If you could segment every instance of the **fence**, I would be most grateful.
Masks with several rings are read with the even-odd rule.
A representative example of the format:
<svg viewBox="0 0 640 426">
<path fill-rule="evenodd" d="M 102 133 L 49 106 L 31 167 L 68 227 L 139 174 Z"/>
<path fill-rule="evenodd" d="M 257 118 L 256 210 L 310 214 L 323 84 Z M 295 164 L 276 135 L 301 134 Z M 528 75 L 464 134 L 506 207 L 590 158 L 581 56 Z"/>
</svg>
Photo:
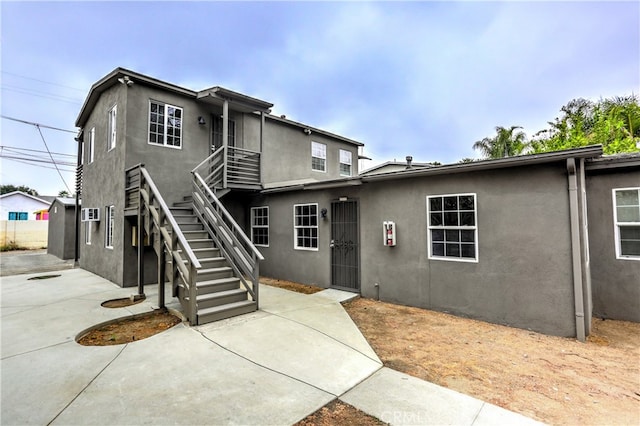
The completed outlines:
<svg viewBox="0 0 640 426">
<path fill-rule="evenodd" d="M 42 221 L 28 220 L 24 221 L 14 220 L 0 220 L 0 246 L 14 245 L 26 248 L 42 248 L 47 247 L 48 241 L 48 227 L 49 221 Z"/>
</svg>

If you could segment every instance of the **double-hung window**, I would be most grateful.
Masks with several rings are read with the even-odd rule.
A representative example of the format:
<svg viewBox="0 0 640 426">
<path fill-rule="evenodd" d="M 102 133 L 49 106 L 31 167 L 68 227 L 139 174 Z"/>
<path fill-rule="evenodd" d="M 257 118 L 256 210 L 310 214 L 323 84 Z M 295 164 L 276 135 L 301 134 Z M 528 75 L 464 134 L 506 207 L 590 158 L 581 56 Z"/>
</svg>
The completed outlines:
<svg viewBox="0 0 640 426">
<path fill-rule="evenodd" d="M 105 218 L 106 222 L 105 231 L 105 247 L 113 249 L 113 235 L 114 227 L 115 209 L 113 205 L 112 205 L 105 208 Z"/>
<path fill-rule="evenodd" d="M 428 237 L 429 247 L 429 258 L 436 259 L 462 261 L 478 261 L 477 228 L 477 217 L 476 194 L 455 194 L 449 195 L 427 196 Z"/>
<path fill-rule="evenodd" d="M 269 247 L 269 207 L 253 207 L 251 210 L 251 235 L 252 241 L 255 245 Z"/>
<path fill-rule="evenodd" d="M 87 151 L 87 163 L 89 164 L 93 162 L 94 160 L 95 137 L 95 127 L 90 129 L 89 135 L 89 139 Z"/>
<path fill-rule="evenodd" d="M 113 149 L 116 145 L 117 133 L 117 105 L 115 105 L 109 110 L 108 117 L 108 151 Z"/>
<path fill-rule="evenodd" d="M 91 245 L 92 237 L 92 226 L 93 222 L 91 221 L 86 221 L 85 224 L 85 244 L 87 245 Z"/>
<path fill-rule="evenodd" d="M 312 142 L 311 149 L 311 157 L 312 155 L 311 162 L 312 170 L 317 171 L 326 172 L 326 145 L 321 143 L 316 142 Z"/>
<path fill-rule="evenodd" d="M 620 259 L 629 259 L 640 260 L 640 188 L 613 189 L 615 238 L 616 248 L 616 257 Z"/>
<path fill-rule="evenodd" d="M 340 163 L 339 167 L 341 176 L 351 176 L 352 174 L 351 169 L 352 171 L 352 152 L 340 149 Z"/>
<path fill-rule="evenodd" d="M 149 113 L 149 143 L 152 144 L 162 145 L 175 148 L 181 148 L 182 136 L 182 124 L 183 110 L 179 107 L 150 100 Z"/>
<path fill-rule="evenodd" d="M 294 248 L 301 250 L 318 250 L 318 204 L 301 204 L 297 205 L 294 205 Z"/>
</svg>

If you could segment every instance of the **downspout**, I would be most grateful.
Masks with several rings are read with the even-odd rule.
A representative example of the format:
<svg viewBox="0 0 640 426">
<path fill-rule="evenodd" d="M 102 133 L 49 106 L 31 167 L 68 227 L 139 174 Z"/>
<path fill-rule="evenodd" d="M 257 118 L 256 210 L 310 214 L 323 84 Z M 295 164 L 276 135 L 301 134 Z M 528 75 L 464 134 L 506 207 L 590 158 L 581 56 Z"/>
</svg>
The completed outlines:
<svg viewBox="0 0 640 426">
<path fill-rule="evenodd" d="M 574 294 L 576 338 L 580 341 L 585 343 L 586 337 L 585 333 L 584 312 L 583 286 L 582 279 L 582 269 L 580 243 L 580 231 L 579 210 L 578 193 L 577 189 L 576 163 L 574 158 L 568 158 L 567 162 L 570 216 L 570 227 Z"/>
<path fill-rule="evenodd" d="M 262 169 L 264 146 L 263 148 L 264 138 L 265 116 L 264 112 L 262 110 L 260 113 L 260 146 L 259 151 L 260 151 L 259 174 L 259 179 L 261 186 L 263 183 L 263 173 Z"/>
</svg>

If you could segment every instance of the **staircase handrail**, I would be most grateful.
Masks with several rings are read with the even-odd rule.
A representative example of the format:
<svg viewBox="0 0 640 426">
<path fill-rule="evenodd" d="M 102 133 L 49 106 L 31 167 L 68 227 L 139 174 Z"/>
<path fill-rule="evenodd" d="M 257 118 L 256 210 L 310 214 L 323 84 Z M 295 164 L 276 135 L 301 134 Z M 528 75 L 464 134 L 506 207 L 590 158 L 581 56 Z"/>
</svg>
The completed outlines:
<svg viewBox="0 0 640 426">
<path fill-rule="evenodd" d="M 172 214 L 170 210 L 150 176 L 144 167 L 140 167 L 140 172 L 147 184 L 151 190 L 167 220 L 171 226 L 172 230 L 179 242 L 190 263 L 196 268 L 201 268 L 201 264 L 192 250 L 189 244 Z M 172 253 L 172 257 L 175 257 L 175 253 Z M 140 184 L 142 185 L 142 180 Z"/>
<path fill-rule="evenodd" d="M 255 246 L 249 239 L 241 228 L 217 197 L 202 178 L 197 172 L 193 172 L 194 177 L 200 182 L 210 200 L 215 201 L 216 206 L 222 213 L 226 221 L 231 224 L 233 229 L 230 228 L 229 231 L 233 231 L 229 234 L 233 237 L 239 235 L 243 243 L 241 246 L 248 248 L 255 257 L 260 260 L 264 260 L 263 256 Z M 209 200 L 209 202 L 212 208 L 214 204 Z"/>
</svg>

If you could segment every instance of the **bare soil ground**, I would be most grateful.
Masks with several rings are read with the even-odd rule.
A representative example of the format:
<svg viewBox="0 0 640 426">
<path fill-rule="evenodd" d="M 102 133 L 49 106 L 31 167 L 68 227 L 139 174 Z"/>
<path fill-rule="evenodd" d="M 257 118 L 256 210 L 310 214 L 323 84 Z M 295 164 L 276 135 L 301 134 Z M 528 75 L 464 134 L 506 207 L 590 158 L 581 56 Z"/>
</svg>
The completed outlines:
<svg viewBox="0 0 640 426">
<path fill-rule="evenodd" d="M 281 280 L 272 278 L 264 277 L 260 277 L 260 283 L 296 292 L 306 294 L 312 294 L 326 289 L 320 287 L 302 284 L 289 281 Z"/>
<path fill-rule="evenodd" d="M 439 312 L 402 306 L 361 298 L 345 304 L 345 308 L 383 362 L 388 367 L 472 396 L 549 424 L 582 425 L 640 425 L 640 324 L 622 321 L 594 319 L 591 334 L 585 344 L 571 338 L 561 338 L 454 316 Z M 340 401 L 334 401 L 301 421 L 299 426 L 346 424 L 383 424 L 378 420 Z M 279 280 L 276 286 L 306 293 L 308 286 Z"/>
<path fill-rule="evenodd" d="M 118 345 L 128 343 L 147 338 L 166 330 L 181 322 L 181 319 L 164 310 L 157 310 L 147 315 L 130 318 L 126 318 L 117 322 L 109 324 L 93 330 L 84 335 L 77 343 L 86 346 L 97 346 Z"/>
</svg>

